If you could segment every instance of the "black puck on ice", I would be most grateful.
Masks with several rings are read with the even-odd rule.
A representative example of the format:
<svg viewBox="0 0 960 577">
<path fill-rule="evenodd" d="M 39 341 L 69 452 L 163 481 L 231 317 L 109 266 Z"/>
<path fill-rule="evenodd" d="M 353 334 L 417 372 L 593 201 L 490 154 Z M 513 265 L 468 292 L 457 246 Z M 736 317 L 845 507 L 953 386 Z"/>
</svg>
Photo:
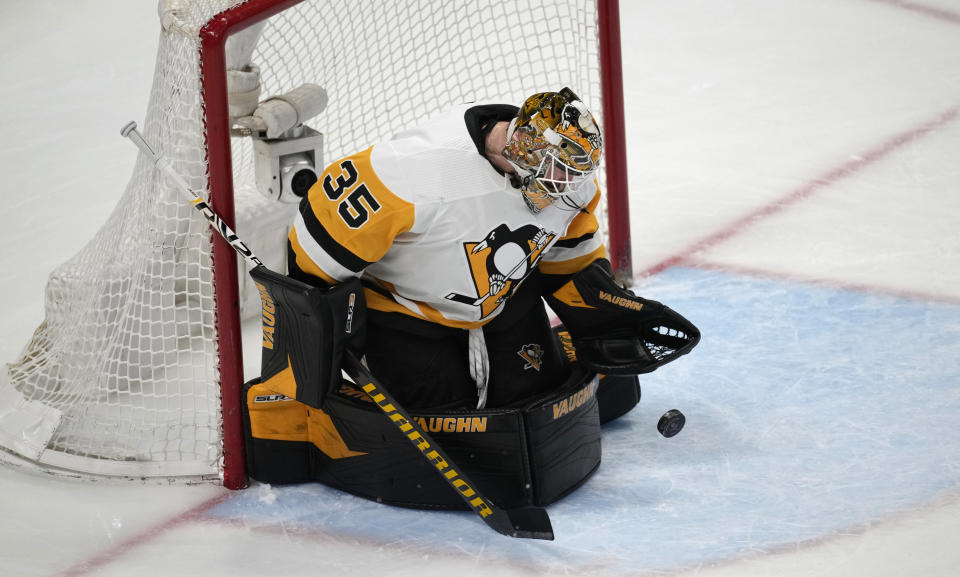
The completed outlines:
<svg viewBox="0 0 960 577">
<path fill-rule="evenodd" d="M 676 409 L 671 409 L 662 415 L 657 424 L 657 428 L 661 435 L 667 438 L 673 437 L 681 431 L 685 424 L 685 417 L 682 412 Z"/>
</svg>

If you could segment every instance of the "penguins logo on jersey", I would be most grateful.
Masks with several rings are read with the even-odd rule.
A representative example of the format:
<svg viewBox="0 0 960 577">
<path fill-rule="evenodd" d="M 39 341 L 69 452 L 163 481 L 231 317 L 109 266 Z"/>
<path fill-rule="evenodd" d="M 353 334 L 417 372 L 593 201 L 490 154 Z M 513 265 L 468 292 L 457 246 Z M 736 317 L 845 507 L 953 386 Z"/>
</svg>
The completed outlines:
<svg viewBox="0 0 960 577">
<path fill-rule="evenodd" d="M 524 345 L 517 351 L 518 355 L 525 361 L 524 370 L 532 368 L 539 372 L 541 368 L 543 353 L 542 347 L 537 343 Z"/>
<path fill-rule="evenodd" d="M 557 236 L 535 225 L 525 225 L 514 231 L 505 224 L 500 224 L 488 233 L 481 242 L 464 242 L 464 247 L 477 292 L 477 297 L 453 292 L 445 296 L 448 299 L 481 307 L 481 319 L 487 317 L 498 309 L 535 267 L 543 253 Z"/>
</svg>

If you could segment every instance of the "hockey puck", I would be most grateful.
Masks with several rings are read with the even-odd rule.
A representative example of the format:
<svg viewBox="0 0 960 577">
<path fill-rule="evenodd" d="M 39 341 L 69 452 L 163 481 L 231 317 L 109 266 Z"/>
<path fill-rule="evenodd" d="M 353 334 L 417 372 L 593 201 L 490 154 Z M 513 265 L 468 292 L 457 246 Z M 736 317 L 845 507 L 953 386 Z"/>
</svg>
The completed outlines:
<svg viewBox="0 0 960 577">
<path fill-rule="evenodd" d="M 685 417 L 682 412 L 676 409 L 671 409 L 662 415 L 657 424 L 657 429 L 663 437 L 669 438 L 674 436 L 681 431 L 685 424 Z"/>
</svg>

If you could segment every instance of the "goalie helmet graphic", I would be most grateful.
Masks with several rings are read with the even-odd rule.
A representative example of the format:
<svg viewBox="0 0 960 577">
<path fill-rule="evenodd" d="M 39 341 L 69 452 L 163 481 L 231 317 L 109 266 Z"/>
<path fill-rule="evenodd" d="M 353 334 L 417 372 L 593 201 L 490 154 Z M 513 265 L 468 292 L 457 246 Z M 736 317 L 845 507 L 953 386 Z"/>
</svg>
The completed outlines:
<svg viewBox="0 0 960 577">
<path fill-rule="evenodd" d="M 582 210 L 595 195 L 594 174 L 601 160 L 602 140 L 599 128 L 591 112 L 572 90 L 564 88 L 557 92 L 536 93 L 525 100 L 516 118 L 512 120 L 507 133 L 507 142 L 503 155 L 513 166 L 521 183 L 522 193 L 529 209 L 536 213 L 553 204 L 571 210 Z"/>
</svg>

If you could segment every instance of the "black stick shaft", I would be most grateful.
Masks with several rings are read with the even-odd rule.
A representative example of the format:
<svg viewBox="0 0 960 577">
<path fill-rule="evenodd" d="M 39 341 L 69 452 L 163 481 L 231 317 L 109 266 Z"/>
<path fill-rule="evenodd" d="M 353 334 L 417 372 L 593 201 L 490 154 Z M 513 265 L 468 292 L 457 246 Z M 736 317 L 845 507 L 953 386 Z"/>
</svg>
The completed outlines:
<svg viewBox="0 0 960 577">
<path fill-rule="evenodd" d="M 515 537 L 552 540 L 554 537 L 549 517 L 543 508 L 531 507 L 508 510 L 501 509 L 479 492 L 475 485 L 445 452 L 409 415 L 383 386 L 379 384 L 362 364 L 351 352 L 347 351 L 344 358 L 346 371 L 398 429 L 434 468 L 437 472 L 471 509 L 491 528 L 504 535 Z"/>
</svg>

